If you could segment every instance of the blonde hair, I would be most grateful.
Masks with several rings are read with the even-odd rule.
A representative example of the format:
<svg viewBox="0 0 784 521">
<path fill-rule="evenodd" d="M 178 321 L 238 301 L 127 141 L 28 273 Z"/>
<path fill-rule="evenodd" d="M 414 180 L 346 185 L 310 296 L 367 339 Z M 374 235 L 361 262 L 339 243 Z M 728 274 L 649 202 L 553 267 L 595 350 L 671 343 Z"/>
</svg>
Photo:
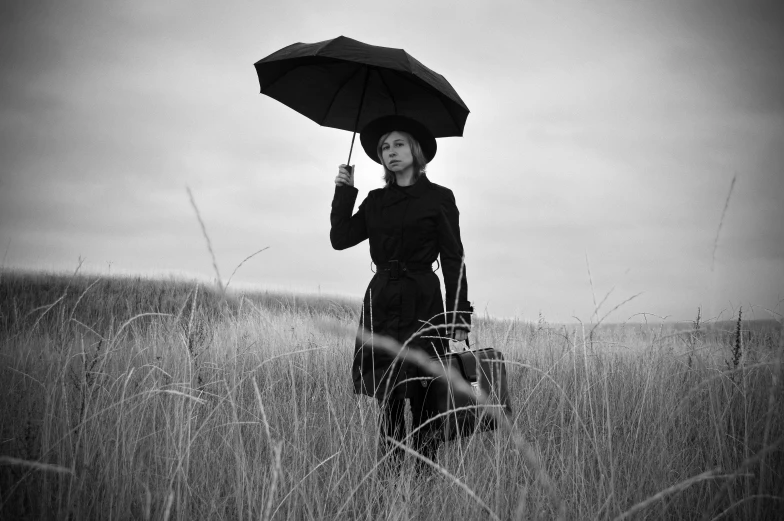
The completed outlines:
<svg viewBox="0 0 784 521">
<path fill-rule="evenodd" d="M 412 153 L 413 165 L 413 177 L 412 181 L 416 182 L 421 175 L 426 174 L 427 161 L 419 143 L 412 135 L 407 132 L 401 131 L 396 131 L 400 134 L 407 140 Z M 381 135 L 377 147 L 377 154 L 385 173 L 383 177 L 386 187 L 396 183 L 396 175 L 385 167 L 382 155 L 382 146 L 385 141 L 394 130 Z"/>
</svg>

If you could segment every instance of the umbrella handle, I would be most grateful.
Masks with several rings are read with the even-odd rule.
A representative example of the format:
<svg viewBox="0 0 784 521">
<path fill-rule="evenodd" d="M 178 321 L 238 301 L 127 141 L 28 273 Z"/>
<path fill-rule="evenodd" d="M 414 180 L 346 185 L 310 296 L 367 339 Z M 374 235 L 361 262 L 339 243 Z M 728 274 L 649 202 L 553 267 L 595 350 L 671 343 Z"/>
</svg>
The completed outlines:
<svg viewBox="0 0 784 521">
<path fill-rule="evenodd" d="M 352 138 L 350 150 L 347 162 L 346 163 L 346 167 L 350 174 L 353 174 L 353 168 L 351 165 L 351 156 L 353 151 L 353 147 L 356 135 L 356 131 L 354 131 Z"/>
</svg>

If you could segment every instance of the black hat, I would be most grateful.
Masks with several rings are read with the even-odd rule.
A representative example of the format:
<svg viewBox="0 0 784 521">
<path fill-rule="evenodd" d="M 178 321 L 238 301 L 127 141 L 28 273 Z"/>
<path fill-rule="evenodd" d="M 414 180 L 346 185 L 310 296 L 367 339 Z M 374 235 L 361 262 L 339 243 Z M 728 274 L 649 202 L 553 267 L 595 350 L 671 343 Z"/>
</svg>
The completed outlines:
<svg viewBox="0 0 784 521">
<path fill-rule="evenodd" d="M 382 136 L 390 132 L 397 131 L 407 132 L 413 136 L 419 144 L 428 163 L 432 160 L 436 153 L 437 149 L 437 143 L 431 132 L 422 124 L 408 117 L 397 115 L 389 115 L 374 120 L 367 124 L 362 130 L 360 134 L 361 143 L 368 156 L 376 162 L 381 164 L 377 151 L 379 141 Z"/>
</svg>

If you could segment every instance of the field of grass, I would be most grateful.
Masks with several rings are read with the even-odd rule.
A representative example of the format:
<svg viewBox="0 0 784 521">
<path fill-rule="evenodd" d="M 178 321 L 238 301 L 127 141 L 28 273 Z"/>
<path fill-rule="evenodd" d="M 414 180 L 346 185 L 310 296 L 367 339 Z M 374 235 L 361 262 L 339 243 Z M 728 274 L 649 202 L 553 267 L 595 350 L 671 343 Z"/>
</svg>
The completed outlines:
<svg viewBox="0 0 784 521">
<path fill-rule="evenodd" d="M 346 299 L 263 293 L 220 295 L 216 290 L 188 282 L 4 272 L 0 281 L 0 519 L 443 519 L 698 519 L 782 519 L 784 506 L 784 390 L 782 370 L 783 335 L 781 323 L 695 324 L 688 328 L 632 324 L 607 326 L 534 324 L 477 317 L 472 338 L 477 346 L 495 346 L 505 354 L 515 415 L 513 429 L 481 434 L 442 446 L 435 476 L 424 481 L 413 474 L 410 458 L 400 476 L 385 479 L 376 473 L 377 411 L 373 400 L 353 395 L 349 374 L 359 304 Z"/>
</svg>

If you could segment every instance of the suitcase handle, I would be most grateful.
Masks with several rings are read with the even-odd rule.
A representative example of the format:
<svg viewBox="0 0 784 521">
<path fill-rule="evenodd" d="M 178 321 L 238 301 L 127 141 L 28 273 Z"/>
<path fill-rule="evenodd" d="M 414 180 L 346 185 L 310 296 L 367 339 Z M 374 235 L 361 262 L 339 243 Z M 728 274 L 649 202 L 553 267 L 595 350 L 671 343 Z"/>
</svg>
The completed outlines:
<svg viewBox="0 0 784 521">
<path fill-rule="evenodd" d="M 470 340 L 467 336 L 466 339 L 464 341 L 466 345 L 466 350 L 471 350 Z M 456 340 L 455 342 L 457 342 Z"/>
</svg>

